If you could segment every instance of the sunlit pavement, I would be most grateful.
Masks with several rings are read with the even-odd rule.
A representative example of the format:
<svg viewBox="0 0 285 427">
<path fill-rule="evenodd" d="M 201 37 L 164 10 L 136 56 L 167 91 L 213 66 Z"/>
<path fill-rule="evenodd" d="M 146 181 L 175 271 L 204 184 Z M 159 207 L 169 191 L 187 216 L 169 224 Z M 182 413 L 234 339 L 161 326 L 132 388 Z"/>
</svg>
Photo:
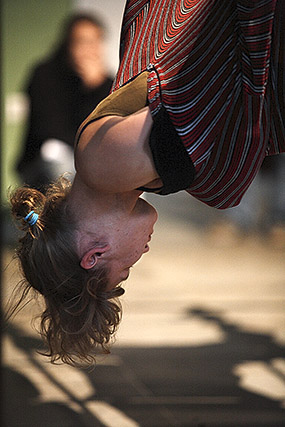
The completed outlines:
<svg viewBox="0 0 285 427">
<path fill-rule="evenodd" d="M 280 427 L 285 425 L 285 251 L 271 246 L 264 239 L 249 236 L 231 241 L 223 241 L 222 237 L 214 239 L 204 228 L 206 222 L 211 222 L 216 214 L 193 203 L 180 194 L 176 197 L 154 199 L 160 215 L 151 244 L 151 250 L 133 269 L 129 280 L 124 286 L 126 293 L 122 298 L 123 318 L 111 355 L 101 358 L 93 371 L 78 370 L 65 366 L 52 366 L 35 351 L 42 345 L 38 337 L 29 325 L 31 307 L 24 310 L 10 324 L 3 337 L 3 384 L 5 392 L 2 427 L 27 426 L 55 427 L 71 426 L 144 427 L 175 426 Z M 5 272 L 5 295 L 17 280 L 17 274 L 12 263 Z M 10 259 L 7 252 L 4 264 Z"/>
</svg>

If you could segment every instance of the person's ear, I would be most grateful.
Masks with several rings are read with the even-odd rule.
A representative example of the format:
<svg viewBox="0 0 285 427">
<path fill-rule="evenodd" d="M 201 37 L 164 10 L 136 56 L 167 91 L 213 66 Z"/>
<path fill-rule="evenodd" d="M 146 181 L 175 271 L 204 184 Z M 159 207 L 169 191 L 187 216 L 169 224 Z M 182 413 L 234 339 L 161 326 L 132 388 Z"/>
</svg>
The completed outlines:
<svg viewBox="0 0 285 427">
<path fill-rule="evenodd" d="M 85 269 L 87 270 L 92 268 L 97 264 L 99 259 L 110 249 L 110 247 L 107 243 L 105 246 L 95 247 L 92 248 L 84 254 L 80 262 L 80 266 Z"/>
</svg>

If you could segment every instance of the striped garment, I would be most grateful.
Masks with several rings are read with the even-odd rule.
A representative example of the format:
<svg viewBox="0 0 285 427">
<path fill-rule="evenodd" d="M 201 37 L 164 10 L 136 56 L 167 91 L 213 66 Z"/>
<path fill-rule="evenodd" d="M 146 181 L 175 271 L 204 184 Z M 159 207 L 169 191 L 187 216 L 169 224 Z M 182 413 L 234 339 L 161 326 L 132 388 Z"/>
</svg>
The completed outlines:
<svg viewBox="0 0 285 427">
<path fill-rule="evenodd" d="M 195 180 L 187 191 L 202 202 L 221 209 L 237 205 L 258 171 L 265 156 L 285 151 L 284 108 L 284 77 L 281 72 L 284 68 L 284 1 L 265 0 L 127 0 L 121 34 L 120 64 L 112 91 L 116 90 L 145 70 L 149 70 L 148 85 L 148 102 L 153 117 L 164 106 L 195 167 L 196 173 Z"/>
</svg>

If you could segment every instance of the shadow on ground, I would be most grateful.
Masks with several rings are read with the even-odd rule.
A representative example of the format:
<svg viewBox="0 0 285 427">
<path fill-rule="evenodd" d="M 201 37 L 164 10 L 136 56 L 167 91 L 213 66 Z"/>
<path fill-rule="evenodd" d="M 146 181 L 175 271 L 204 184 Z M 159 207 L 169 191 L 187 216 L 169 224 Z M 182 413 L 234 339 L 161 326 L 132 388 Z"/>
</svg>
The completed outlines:
<svg viewBox="0 0 285 427">
<path fill-rule="evenodd" d="M 226 340 L 222 344 L 177 348 L 162 347 L 158 348 L 123 348 L 115 345 L 111 354 L 119 359 L 119 364 L 100 364 L 91 372 L 81 371 L 95 389 L 92 399 L 107 402 L 120 410 L 141 427 L 179 426 L 188 427 L 194 426 L 201 427 L 225 426 L 278 427 L 284 425 L 285 413 L 279 401 L 247 391 L 240 387 L 240 378 L 234 374 L 236 366 L 244 362 L 259 361 L 270 366 L 272 359 L 284 357 L 284 348 L 274 343 L 269 335 L 244 332 L 222 320 L 217 314 L 193 308 L 186 313 L 189 318 L 193 316 L 218 323 L 226 335 Z M 4 395 L 2 417 L 2 427 L 26 426 L 57 427 L 101 426 L 105 425 L 116 426 L 116 420 L 111 424 L 103 424 L 86 409 L 85 400 L 79 400 L 58 381 L 55 385 L 67 393 L 70 401 L 80 406 L 81 412 L 73 410 L 71 406 L 57 401 L 41 402 L 38 389 L 29 378 L 21 373 L 21 365 L 17 371 L 4 366 L 2 375 Z M 44 366 L 35 359 L 35 352 L 42 348 L 40 339 L 25 336 L 17 327 L 10 325 L 5 332 L 10 338 L 15 346 L 25 353 L 34 366 L 48 376 Z"/>
</svg>

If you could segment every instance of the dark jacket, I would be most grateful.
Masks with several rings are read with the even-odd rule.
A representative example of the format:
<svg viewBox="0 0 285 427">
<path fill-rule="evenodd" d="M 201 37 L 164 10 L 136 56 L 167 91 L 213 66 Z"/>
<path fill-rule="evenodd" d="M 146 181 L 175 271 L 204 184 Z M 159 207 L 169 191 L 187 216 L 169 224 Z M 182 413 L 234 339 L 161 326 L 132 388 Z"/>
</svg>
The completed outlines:
<svg viewBox="0 0 285 427">
<path fill-rule="evenodd" d="M 48 139 L 58 139 L 72 146 L 77 129 L 81 123 L 96 106 L 99 102 L 109 94 L 113 80 L 108 76 L 102 85 L 94 89 L 89 89 L 85 88 L 80 78 L 72 69 L 63 53 L 59 52 L 48 60 L 38 65 L 32 73 L 27 89 L 30 105 L 30 112 L 28 120 L 26 136 L 23 142 L 23 150 L 22 155 L 17 165 L 17 169 L 23 179 L 27 168 L 35 167 L 42 143 Z"/>
</svg>

